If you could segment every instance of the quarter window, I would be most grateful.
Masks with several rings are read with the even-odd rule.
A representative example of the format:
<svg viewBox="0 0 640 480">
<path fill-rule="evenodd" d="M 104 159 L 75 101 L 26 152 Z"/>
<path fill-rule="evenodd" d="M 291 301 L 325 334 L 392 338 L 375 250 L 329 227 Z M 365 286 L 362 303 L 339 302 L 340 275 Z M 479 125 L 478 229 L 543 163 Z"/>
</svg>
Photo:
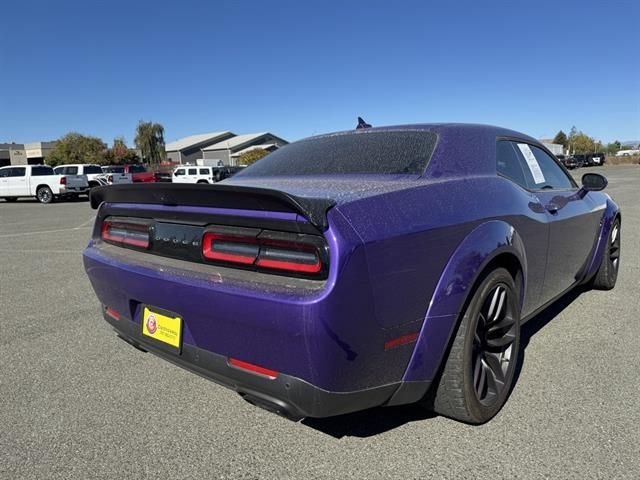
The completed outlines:
<svg viewBox="0 0 640 480">
<path fill-rule="evenodd" d="M 200 169 L 199 172 L 200 170 L 200 175 L 209 175 L 210 173 L 208 169 Z"/>
<path fill-rule="evenodd" d="M 496 151 L 496 162 L 497 172 L 501 175 L 511 180 L 525 189 L 529 188 L 524 174 L 522 162 L 515 149 L 515 147 L 511 141 L 498 141 Z"/>
</svg>

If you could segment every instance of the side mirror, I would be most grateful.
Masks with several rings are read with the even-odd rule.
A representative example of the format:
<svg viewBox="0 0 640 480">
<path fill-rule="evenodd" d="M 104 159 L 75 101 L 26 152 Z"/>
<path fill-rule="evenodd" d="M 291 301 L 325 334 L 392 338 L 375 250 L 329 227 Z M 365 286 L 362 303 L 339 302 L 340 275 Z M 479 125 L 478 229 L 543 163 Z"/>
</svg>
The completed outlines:
<svg viewBox="0 0 640 480">
<path fill-rule="evenodd" d="M 582 176 L 582 189 L 586 191 L 600 191 L 607 187 L 608 183 L 607 179 L 602 175 L 595 173 L 587 173 Z"/>
</svg>

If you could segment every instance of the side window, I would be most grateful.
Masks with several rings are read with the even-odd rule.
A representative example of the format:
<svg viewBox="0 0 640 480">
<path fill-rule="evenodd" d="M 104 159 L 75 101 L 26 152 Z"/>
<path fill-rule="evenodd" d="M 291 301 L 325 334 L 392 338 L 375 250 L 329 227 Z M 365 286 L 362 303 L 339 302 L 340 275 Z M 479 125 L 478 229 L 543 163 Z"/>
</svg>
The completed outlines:
<svg viewBox="0 0 640 480">
<path fill-rule="evenodd" d="M 197 175 L 197 169 L 195 168 L 191 168 L 189 169 L 188 170 L 188 174 L 191 175 Z"/>
<path fill-rule="evenodd" d="M 183 169 L 179 169 L 175 171 L 174 174 L 176 176 L 184 175 L 185 174 L 185 170 Z"/>
<path fill-rule="evenodd" d="M 24 177 L 26 173 L 26 168 L 24 167 L 15 167 L 11 168 L 8 176 L 11 177 Z"/>
<path fill-rule="evenodd" d="M 499 174 L 511 180 L 522 187 L 526 189 L 528 186 L 524 173 L 522 163 L 511 141 L 498 141 L 496 147 L 496 167 Z"/>
<path fill-rule="evenodd" d="M 210 175 L 210 173 L 209 169 L 204 168 L 200 168 L 202 169 L 199 169 L 199 174 L 202 175 Z"/>
<path fill-rule="evenodd" d="M 10 169 L 6 168 L 8 169 L 0 169 L 0 178 L 4 178 L 9 176 L 9 173 Z"/>
<path fill-rule="evenodd" d="M 78 167 L 76 166 L 72 167 L 67 167 L 65 173 L 67 175 L 77 175 L 78 173 Z"/>
<path fill-rule="evenodd" d="M 544 176 L 544 182 L 540 183 L 536 183 L 535 189 L 568 189 L 577 188 L 575 183 L 563 170 L 554 159 L 543 150 L 535 146 L 531 145 L 530 148 L 533 153 Z"/>
<path fill-rule="evenodd" d="M 58 167 L 54 168 L 54 174 L 59 175 L 65 174 L 64 173 L 64 168 L 66 167 Z"/>
</svg>

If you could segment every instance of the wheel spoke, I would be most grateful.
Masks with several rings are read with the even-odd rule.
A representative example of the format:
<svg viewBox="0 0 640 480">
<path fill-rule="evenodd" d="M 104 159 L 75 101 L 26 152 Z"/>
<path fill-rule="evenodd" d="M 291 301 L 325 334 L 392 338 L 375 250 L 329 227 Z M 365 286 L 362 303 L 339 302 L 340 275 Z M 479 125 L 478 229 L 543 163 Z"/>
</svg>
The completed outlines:
<svg viewBox="0 0 640 480">
<path fill-rule="evenodd" d="M 497 354 L 492 352 L 485 352 L 484 359 L 492 374 L 496 383 L 504 384 L 503 359 L 501 354 Z"/>
<path fill-rule="evenodd" d="M 515 341 L 515 333 L 510 331 L 499 337 L 495 338 L 487 338 L 486 343 L 488 348 L 497 349 L 503 349 Z"/>
</svg>

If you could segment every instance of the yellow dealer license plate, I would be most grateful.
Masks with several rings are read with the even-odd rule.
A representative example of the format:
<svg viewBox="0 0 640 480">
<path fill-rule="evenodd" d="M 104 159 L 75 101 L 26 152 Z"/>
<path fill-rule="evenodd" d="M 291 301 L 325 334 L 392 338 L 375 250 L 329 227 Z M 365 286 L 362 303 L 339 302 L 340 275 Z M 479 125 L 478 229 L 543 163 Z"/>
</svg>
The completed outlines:
<svg viewBox="0 0 640 480">
<path fill-rule="evenodd" d="M 142 334 L 172 347 L 179 351 L 181 346 L 182 320 L 179 316 L 174 316 L 165 310 L 163 313 L 157 312 L 161 309 L 151 309 L 145 305 L 143 312 Z"/>
</svg>

